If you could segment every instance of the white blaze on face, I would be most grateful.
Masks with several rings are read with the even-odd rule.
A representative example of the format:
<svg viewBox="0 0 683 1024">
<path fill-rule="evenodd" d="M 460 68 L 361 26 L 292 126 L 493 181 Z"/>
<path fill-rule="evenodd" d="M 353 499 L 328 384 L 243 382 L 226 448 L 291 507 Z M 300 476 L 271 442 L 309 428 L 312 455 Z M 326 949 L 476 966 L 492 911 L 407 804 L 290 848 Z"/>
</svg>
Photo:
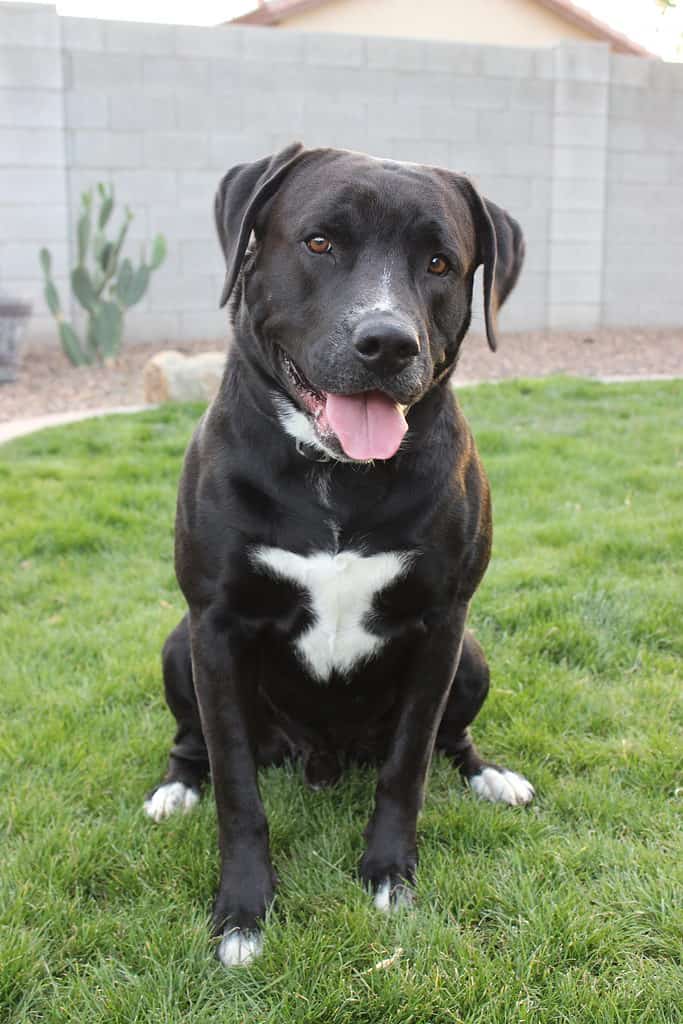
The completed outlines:
<svg viewBox="0 0 683 1024">
<path fill-rule="evenodd" d="M 252 552 L 251 559 L 256 566 L 261 566 L 274 576 L 294 582 L 306 589 L 314 621 L 295 642 L 297 653 L 318 681 L 325 682 L 333 672 L 348 673 L 358 663 L 376 654 L 385 644 L 384 638 L 369 631 L 365 623 L 375 595 L 407 572 L 414 556 L 410 553 L 388 552 L 365 556 L 355 551 L 346 551 L 336 554 L 318 552 L 305 556 L 275 547 L 258 547 Z"/>
</svg>

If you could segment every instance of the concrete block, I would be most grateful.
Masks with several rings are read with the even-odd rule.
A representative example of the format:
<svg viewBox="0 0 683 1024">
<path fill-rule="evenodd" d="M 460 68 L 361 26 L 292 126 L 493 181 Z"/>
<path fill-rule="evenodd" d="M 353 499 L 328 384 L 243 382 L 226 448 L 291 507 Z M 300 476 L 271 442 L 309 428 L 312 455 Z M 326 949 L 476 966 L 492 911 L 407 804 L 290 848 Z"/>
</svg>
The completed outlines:
<svg viewBox="0 0 683 1024">
<path fill-rule="evenodd" d="M 59 19 L 63 47 L 67 50 L 90 51 L 99 51 L 104 49 L 105 21 L 85 18 L 64 17 Z"/>
<path fill-rule="evenodd" d="M 209 138 L 206 132 L 187 132 L 173 131 L 159 132 L 146 132 L 144 139 L 144 166 L 150 168 L 197 169 L 208 166 L 209 156 Z"/>
<path fill-rule="evenodd" d="M 402 161 L 439 167 L 447 167 L 449 158 L 449 143 L 441 140 L 411 140 L 401 139 L 395 141 L 393 158 Z"/>
<path fill-rule="evenodd" d="M 106 91 L 116 90 L 124 85 L 128 88 L 142 87 L 142 58 L 134 55 L 86 52 L 72 52 L 68 61 L 71 86 L 74 90 L 90 92 L 101 90 Z"/>
<path fill-rule="evenodd" d="M 647 87 L 649 83 L 650 73 L 654 61 L 636 55 L 612 53 L 610 57 L 610 76 L 611 82 L 617 85 L 626 85 L 640 87 Z"/>
<path fill-rule="evenodd" d="M 78 167 L 136 168 L 142 161 L 142 137 L 136 133 L 115 133 L 97 130 L 76 130 L 70 134 L 68 150 L 71 162 Z"/>
<path fill-rule="evenodd" d="M 304 48 L 304 58 L 307 63 L 314 66 L 321 65 L 326 68 L 335 66 L 360 67 L 366 64 L 366 41 L 362 36 L 333 33 L 305 33 L 303 38 Z"/>
<path fill-rule="evenodd" d="M 245 30 L 238 26 L 230 24 L 219 26 L 206 27 L 186 26 L 175 26 L 175 51 L 179 56 L 208 58 L 213 57 L 231 61 L 242 58 Z"/>
<path fill-rule="evenodd" d="M 603 234 L 602 218 L 596 216 L 595 212 L 591 210 L 583 210 L 555 209 L 551 211 L 550 224 L 550 235 L 551 243 L 558 241 L 562 242 L 575 241 L 601 241 Z"/>
<path fill-rule="evenodd" d="M 602 148 L 581 147 L 573 146 L 556 146 L 554 150 L 553 159 L 554 174 L 556 178 L 585 179 L 599 180 L 605 177 L 606 171 L 606 151 Z"/>
<path fill-rule="evenodd" d="M 161 231 L 166 237 L 170 245 L 178 245 L 185 240 L 201 240 L 214 242 L 216 235 L 213 210 L 213 193 L 206 200 L 184 201 L 172 205 L 159 203 L 150 206 L 147 211 L 149 224 L 154 226 L 154 231 Z"/>
<path fill-rule="evenodd" d="M 59 52 L 55 49 L 45 49 L 22 47 L 10 48 L 0 44 L 0 88 L 18 89 L 22 88 L 37 89 L 60 89 L 62 84 L 62 68 Z M 4 44 L 4 38 L 0 38 L 0 43 Z"/>
<path fill-rule="evenodd" d="M 612 154 L 610 161 L 610 172 L 615 179 L 626 182 L 665 183 L 669 181 L 670 167 L 670 158 L 666 155 L 650 153 L 625 153 L 621 152 Z"/>
<path fill-rule="evenodd" d="M 610 48 L 608 43 L 576 43 L 572 41 L 564 41 L 555 48 L 555 74 L 558 79 L 598 82 L 605 83 L 609 81 L 610 63 Z"/>
<path fill-rule="evenodd" d="M 367 38 L 367 63 L 370 68 L 394 69 L 400 71 L 414 71 L 422 69 L 432 72 L 436 71 L 431 60 L 427 64 L 427 50 L 424 43 L 415 39 L 382 37 L 376 36 Z"/>
<path fill-rule="evenodd" d="M 454 104 L 474 109 L 493 110 L 507 108 L 510 102 L 511 80 L 503 78 L 470 78 L 459 75 L 453 75 L 450 87 Z"/>
<path fill-rule="evenodd" d="M 65 177 L 61 170 L 56 168 L 0 168 L 0 205 L 23 205 L 62 205 L 65 200 Z"/>
<path fill-rule="evenodd" d="M 559 210 L 569 210 L 602 211 L 605 200 L 606 185 L 604 178 L 563 178 L 553 181 L 552 198 L 553 206 Z"/>
<path fill-rule="evenodd" d="M 610 91 L 610 117 L 629 119 L 648 119 L 654 107 L 653 96 L 646 88 L 622 85 L 617 86 L 613 85 Z"/>
<path fill-rule="evenodd" d="M 554 141 L 554 118 L 550 112 L 534 112 L 531 135 L 531 143 L 542 145 L 552 145 Z"/>
<path fill-rule="evenodd" d="M 64 94 L 64 109 L 66 126 L 71 129 L 94 128 L 105 128 L 108 124 L 108 111 L 107 96 L 100 92 L 89 93 L 78 90 L 78 92 L 69 91 Z"/>
<path fill-rule="evenodd" d="M 554 141 L 556 145 L 575 147 L 604 147 L 607 136 L 607 117 L 601 117 L 559 114 L 555 117 L 554 126 Z"/>
<path fill-rule="evenodd" d="M 243 103 L 246 97 L 241 90 L 231 94 L 227 92 L 219 95 L 201 90 L 194 90 L 183 93 L 177 93 L 175 97 L 176 118 L 177 126 L 180 130 L 219 130 L 223 132 L 240 132 L 244 126 Z M 279 103 L 287 102 L 280 98 Z"/>
<path fill-rule="evenodd" d="M 11 89 L 0 89 L 0 126 L 18 128 L 55 128 L 61 125 L 63 117 L 62 99 L 59 92 L 51 90 Z"/>
<path fill-rule="evenodd" d="M 0 206 L 0 237 L 5 243 L 21 242 L 50 243 L 56 241 L 61 241 L 65 238 L 68 217 L 66 205 L 9 204 Z"/>
<path fill-rule="evenodd" d="M 53 8 L 21 6 L 9 6 L 5 3 L 0 10 L 0 37 L 4 46 L 10 47 L 55 48 L 59 47 L 59 21 Z"/>
<path fill-rule="evenodd" d="M 44 128 L 20 129 L 0 128 L 0 153 L 5 166 L 36 167 L 62 167 L 64 162 L 64 144 L 62 131 Z"/>
<path fill-rule="evenodd" d="M 376 69 L 332 68 L 323 75 L 314 66 L 307 66 L 303 71 L 303 79 L 298 70 L 287 68 L 287 73 L 282 75 L 283 91 L 304 91 L 339 102 L 349 100 L 354 98 L 364 102 L 370 99 L 374 101 L 404 101 L 406 98 L 401 88 L 405 75 L 392 70 Z M 271 88 L 280 90 L 279 76 Z M 292 78 L 292 72 L 296 72 L 296 76 Z"/>
<path fill-rule="evenodd" d="M 532 181 L 527 178 L 489 173 L 478 177 L 477 184 L 483 194 L 497 204 L 507 209 L 516 216 L 523 219 L 523 214 L 532 204 Z"/>
<path fill-rule="evenodd" d="M 145 88 L 159 88 L 176 90 L 199 89 L 208 89 L 210 81 L 210 64 L 200 59 L 158 56 L 147 56 L 141 58 L 143 67 L 143 80 Z"/>
<path fill-rule="evenodd" d="M 394 99 L 399 102 L 422 103 L 426 105 L 450 103 L 459 104 L 457 93 L 454 89 L 452 76 L 441 72 L 421 72 L 407 71 L 401 72 L 395 71 L 395 80 Z"/>
<path fill-rule="evenodd" d="M 423 66 L 432 72 L 443 71 L 459 75 L 477 75 L 481 73 L 481 48 L 473 44 L 442 42 L 432 41 L 422 41 Z"/>
<path fill-rule="evenodd" d="M 181 203 L 193 203 L 204 202 L 210 207 L 221 177 L 214 169 L 206 171 L 178 171 L 177 176 L 177 182 L 178 196 Z"/>
<path fill-rule="evenodd" d="M 550 250 L 550 268 L 551 274 L 580 273 L 600 274 L 602 265 L 602 243 L 598 241 L 588 242 L 567 242 L 555 240 Z"/>
<path fill-rule="evenodd" d="M 606 115 L 608 108 L 610 90 L 606 84 L 583 81 L 559 80 L 555 83 L 554 102 L 554 107 L 557 113 L 564 114 L 575 114 L 597 116 Z"/>
<path fill-rule="evenodd" d="M 302 118 L 301 129 L 296 122 L 289 122 L 288 127 L 291 132 L 291 137 L 300 136 L 309 146 L 320 145 L 328 145 L 343 148 L 362 149 L 366 147 L 368 139 L 366 111 L 364 105 L 355 103 L 325 104 L 306 98 Z"/>
<path fill-rule="evenodd" d="M 176 343 L 181 340 L 180 323 L 180 315 L 176 312 L 144 311 L 138 306 L 131 309 L 126 316 L 125 325 L 125 344 L 158 343 L 161 347 Z"/>
<path fill-rule="evenodd" d="M 552 148 L 545 146 L 515 142 L 503 144 L 501 155 L 500 166 L 501 171 L 508 175 L 541 176 L 545 175 L 550 176 L 552 164 Z"/>
<path fill-rule="evenodd" d="M 533 76 L 545 80 L 554 80 L 555 76 L 555 57 L 554 50 L 549 47 L 544 48 L 540 48 L 535 51 L 534 68 Z"/>
<path fill-rule="evenodd" d="M 645 147 L 647 134 L 646 126 L 642 120 L 622 119 L 624 118 L 609 118 L 608 127 L 608 141 L 610 149 L 616 151 L 636 151 L 641 150 Z"/>
<path fill-rule="evenodd" d="M 506 110 L 504 111 L 493 111 L 479 112 L 478 119 L 478 136 L 484 140 L 492 140 L 498 143 L 511 142 L 528 143 L 532 142 L 532 134 L 534 114 L 530 111 L 516 110 Z"/>
<path fill-rule="evenodd" d="M 514 79 L 509 82 L 509 104 L 514 109 L 551 112 L 554 104 L 554 83 L 538 79 Z"/>
<path fill-rule="evenodd" d="M 220 294 L 220 286 L 217 277 L 208 275 L 198 275 L 178 277 L 169 277 L 162 280 L 160 274 L 155 280 L 153 289 L 149 293 L 149 311 L 178 312 L 208 312 L 217 309 Z"/>
<path fill-rule="evenodd" d="M 247 60 L 300 63 L 305 60 L 305 34 L 294 31 L 283 31 L 275 28 L 265 27 L 251 27 L 244 30 L 243 53 Z"/>
<path fill-rule="evenodd" d="M 249 134 L 214 134 L 210 136 L 209 166 L 219 175 L 223 173 L 235 164 L 260 159 L 268 155 L 276 148 L 272 144 L 268 135 L 263 133 Z M 291 134 L 287 133 L 287 138 L 292 141 Z"/>
<path fill-rule="evenodd" d="M 112 52 L 149 55 L 158 54 L 170 55 L 175 53 L 176 37 L 174 26 L 162 24 L 137 22 L 111 21 L 104 23 L 104 34 L 105 48 Z"/>
<path fill-rule="evenodd" d="M 176 126 L 176 111 L 173 103 L 167 96 L 141 94 L 124 88 L 109 95 L 109 116 L 110 126 L 113 132 L 129 132 L 174 130 Z"/>
<path fill-rule="evenodd" d="M 287 131 L 294 137 L 302 134 L 304 130 L 304 96 L 291 96 L 265 95 L 261 93 L 247 93 L 242 97 L 241 110 L 241 121 L 251 135 L 266 134 L 270 132 Z M 231 127 L 228 123 L 224 129 L 221 124 L 221 131 L 225 134 L 230 134 Z"/>
<path fill-rule="evenodd" d="M 40 243 L 35 241 L 30 242 L 22 241 L 20 242 L 7 242 L 0 247 L 0 277 L 4 280 L 11 278 L 27 279 L 36 278 L 41 278 L 42 274 L 39 262 L 39 255 Z M 69 259 L 68 248 L 66 241 L 53 241 L 49 246 L 55 267 L 66 267 Z"/>
<path fill-rule="evenodd" d="M 382 135 L 397 139 L 416 139 L 421 137 L 422 107 L 406 103 L 398 104 L 379 103 L 373 100 L 368 103 L 368 133 L 371 138 L 375 135 Z"/>
<path fill-rule="evenodd" d="M 482 71 L 484 75 L 500 77 L 521 78 L 532 78 L 535 71 L 535 59 L 536 51 L 530 48 L 515 46 L 482 46 Z"/>
<path fill-rule="evenodd" d="M 479 113 L 472 110 L 456 109 L 449 103 L 442 104 L 423 104 L 420 113 L 420 137 L 434 141 L 441 140 L 447 143 L 452 139 L 456 139 L 464 143 L 474 143 L 477 137 Z"/>
<path fill-rule="evenodd" d="M 215 312 L 197 313 L 180 312 L 180 335 L 183 340 L 198 340 L 213 341 L 224 351 L 229 343 L 230 329 L 225 311 L 217 308 Z M 218 305 L 218 297 L 215 304 Z"/>
<path fill-rule="evenodd" d="M 186 240 L 179 243 L 180 263 L 180 273 L 184 276 L 195 276 L 214 275 L 223 269 L 223 255 L 216 235 L 212 241 L 206 239 L 202 240 Z M 211 199 L 211 195 L 207 194 L 207 205 Z"/>
<path fill-rule="evenodd" d="M 572 303 L 550 303 L 547 311 L 547 326 L 552 329 L 561 330 L 588 330 L 599 326 L 601 321 L 601 308 L 599 303 Z"/>
</svg>

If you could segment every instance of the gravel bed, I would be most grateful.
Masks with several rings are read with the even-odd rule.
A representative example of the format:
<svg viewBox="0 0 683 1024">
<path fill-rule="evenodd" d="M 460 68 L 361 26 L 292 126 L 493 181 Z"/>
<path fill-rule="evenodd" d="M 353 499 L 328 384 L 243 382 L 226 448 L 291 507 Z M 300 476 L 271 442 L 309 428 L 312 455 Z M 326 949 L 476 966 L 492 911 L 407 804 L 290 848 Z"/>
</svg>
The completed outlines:
<svg viewBox="0 0 683 1024">
<path fill-rule="evenodd" d="M 590 377 L 619 378 L 662 376 L 683 377 L 683 328 L 677 329 L 603 329 L 587 332 L 561 332 L 535 331 L 501 334 L 498 353 L 490 353 L 483 337 L 474 334 L 466 340 L 455 377 L 456 382 L 495 380 L 517 377 L 537 377 L 560 373 Z M 216 343 L 198 341 L 191 344 L 174 345 L 154 344 L 129 344 L 112 366 L 73 369 L 69 364 L 56 343 L 54 348 L 27 349 L 23 355 L 19 379 L 16 383 L 0 385 L 0 422 L 74 410 L 143 404 L 142 368 L 151 355 L 167 346 L 193 353 L 219 349 Z"/>
</svg>

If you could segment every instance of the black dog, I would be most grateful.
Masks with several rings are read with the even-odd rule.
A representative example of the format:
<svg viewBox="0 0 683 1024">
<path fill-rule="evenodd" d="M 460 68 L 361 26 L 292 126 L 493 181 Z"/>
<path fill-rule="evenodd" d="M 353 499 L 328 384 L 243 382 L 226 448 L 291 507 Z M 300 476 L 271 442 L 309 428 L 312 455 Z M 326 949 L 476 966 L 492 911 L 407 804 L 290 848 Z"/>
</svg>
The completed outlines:
<svg viewBox="0 0 683 1024">
<path fill-rule="evenodd" d="M 261 950 L 259 924 L 275 893 L 267 824 L 257 785 L 257 766 L 301 756 L 307 782 L 316 787 L 334 783 L 350 758 L 379 762 L 378 785 L 359 874 L 380 909 L 410 903 L 417 859 L 416 826 L 433 748 L 445 750 L 478 796 L 513 804 L 528 803 L 534 790 L 523 777 L 482 761 L 467 732 L 488 691 L 488 667 L 477 641 L 465 629 L 468 605 L 486 569 L 492 540 L 488 482 L 449 382 L 470 319 L 474 272 L 482 263 L 488 343 L 495 349 L 495 312 L 516 282 L 524 254 L 518 223 L 480 195 L 467 179 L 445 170 L 295 144 L 272 158 L 234 168 L 223 179 L 216 198 L 216 221 L 227 265 L 223 304 L 230 298 L 235 339 L 218 396 L 202 419 L 186 454 L 177 507 L 175 569 L 190 611 L 167 640 L 163 655 L 166 698 L 179 724 L 167 774 L 144 806 L 155 821 L 194 805 L 210 770 L 218 813 L 222 873 L 213 912 L 220 958 L 225 965 L 248 962 Z"/>
</svg>

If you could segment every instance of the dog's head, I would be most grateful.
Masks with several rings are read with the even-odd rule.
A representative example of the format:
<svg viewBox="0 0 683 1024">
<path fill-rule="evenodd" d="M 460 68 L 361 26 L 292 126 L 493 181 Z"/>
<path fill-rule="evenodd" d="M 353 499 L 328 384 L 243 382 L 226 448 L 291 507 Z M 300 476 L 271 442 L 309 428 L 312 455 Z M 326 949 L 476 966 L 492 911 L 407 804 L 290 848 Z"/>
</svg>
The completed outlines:
<svg viewBox="0 0 683 1024">
<path fill-rule="evenodd" d="M 259 352 L 250 354 L 293 402 L 293 414 L 306 419 L 308 436 L 333 457 L 363 461 L 394 456 L 407 429 L 405 412 L 451 371 L 470 321 L 474 272 L 482 263 L 486 330 L 490 348 L 496 349 L 496 312 L 514 285 L 523 261 L 523 240 L 518 224 L 505 212 L 482 198 L 470 180 L 447 170 L 368 157 L 357 153 L 327 149 L 307 150 L 297 143 L 270 158 L 233 168 L 222 180 L 216 198 L 216 223 L 227 266 L 222 305 L 233 295 L 233 316 L 246 317 Z"/>
</svg>

